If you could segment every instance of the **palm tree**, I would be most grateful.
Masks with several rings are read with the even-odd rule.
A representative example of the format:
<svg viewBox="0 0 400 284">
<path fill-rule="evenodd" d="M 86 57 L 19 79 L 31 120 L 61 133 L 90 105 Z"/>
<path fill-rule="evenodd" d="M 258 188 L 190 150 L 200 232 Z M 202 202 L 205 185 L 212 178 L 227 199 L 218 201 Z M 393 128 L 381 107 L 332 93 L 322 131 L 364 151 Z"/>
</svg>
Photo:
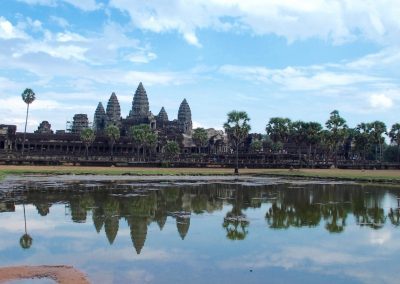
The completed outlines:
<svg viewBox="0 0 400 284">
<path fill-rule="evenodd" d="M 313 165 L 311 166 L 314 166 L 316 147 L 317 144 L 321 141 L 322 137 L 321 133 L 322 129 L 322 125 L 320 123 L 316 122 L 308 122 L 306 126 L 306 141 L 309 146 L 309 151 L 308 158 L 310 161 L 311 157 L 312 147 L 314 147 L 313 158 Z"/>
<path fill-rule="evenodd" d="M 139 147 L 137 151 L 137 156 L 139 159 L 139 151 L 140 147 L 143 147 L 143 156 L 144 154 L 144 145 L 146 137 L 146 130 L 147 126 L 149 129 L 149 126 L 144 124 L 140 124 L 142 125 L 136 125 L 131 127 L 130 132 L 132 138 L 136 143 Z"/>
<path fill-rule="evenodd" d="M 366 123 L 359 123 L 355 129 L 354 141 L 355 143 L 355 149 L 361 154 L 363 162 L 365 163 L 366 155 L 366 154 L 371 142 L 370 128 L 370 124 Z"/>
<path fill-rule="evenodd" d="M 26 133 L 28 117 L 29 109 L 29 105 L 35 100 L 35 96 L 36 96 L 32 89 L 27 88 L 24 91 L 21 95 L 22 99 L 27 105 L 26 117 L 24 133 L 22 145 L 22 154 L 24 153 L 24 149 Z"/>
<path fill-rule="evenodd" d="M 376 160 L 378 160 L 378 156 L 377 151 L 378 153 L 378 146 L 379 148 L 379 160 L 382 161 L 382 145 L 384 141 L 384 138 L 381 136 L 387 132 L 386 124 L 380 121 L 375 121 L 371 123 L 371 133 L 373 141 L 375 144 L 375 156 Z"/>
<path fill-rule="evenodd" d="M 300 169 L 302 165 L 301 152 L 301 148 L 307 137 L 306 136 L 306 131 L 308 126 L 306 122 L 300 121 L 296 121 L 292 123 L 291 124 L 290 131 L 291 137 L 297 146 L 298 148 L 298 155 L 299 163 Z"/>
<path fill-rule="evenodd" d="M 393 124 L 389 133 L 390 134 L 388 134 L 390 138 L 392 143 L 396 143 L 397 147 L 397 162 L 399 162 L 399 158 L 400 154 L 399 152 L 400 144 L 400 123 L 397 123 Z"/>
<path fill-rule="evenodd" d="M 227 122 L 223 126 L 233 146 L 236 153 L 235 162 L 235 168 L 234 173 L 239 175 L 238 156 L 239 146 L 243 143 L 247 136 L 251 128 L 251 127 L 248 123 L 250 119 L 245 111 L 238 111 L 234 110 L 227 114 L 228 118 Z"/>
<path fill-rule="evenodd" d="M 156 133 L 151 129 L 149 125 L 145 124 L 139 124 L 141 125 L 132 126 L 131 129 L 131 135 L 134 141 L 136 141 L 140 147 L 141 146 L 143 149 L 143 158 L 145 158 L 146 150 L 146 146 L 153 146 L 156 144 L 158 137 Z M 139 156 L 139 152 L 138 150 L 138 154 Z"/>
<path fill-rule="evenodd" d="M 107 126 L 105 130 L 107 136 L 110 142 L 111 146 L 111 158 L 113 158 L 113 154 L 114 146 L 115 142 L 119 140 L 120 138 L 120 131 L 118 127 L 113 124 L 111 124 Z"/>
<path fill-rule="evenodd" d="M 148 145 L 149 147 L 150 153 L 150 157 L 151 157 L 154 151 L 156 144 L 157 146 L 158 138 L 158 134 L 152 130 L 147 133 L 145 141 L 145 145 Z"/>
<path fill-rule="evenodd" d="M 205 147 L 206 146 L 208 142 L 208 138 L 207 131 L 203 128 L 198 128 L 194 129 L 192 137 L 193 141 L 196 145 L 198 147 L 198 151 L 200 154 L 201 150 L 201 147 Z"/>
<path fill-rule="evenodd" d="M 86 128 L 82 130 L 80 134 L 80 137 L 86 148 L 86 159 L 88 159 L 89 146 L 93 143 L 96 137 L 94 131 L 90 128 Z"/>
<path fill-rule="evenodd" d="M 278 152 L 283 149 L 283 143 L 287 142 L 287 141 L 289 134 L 291 124 L 291 120 L 289 118 L 273 117 L 271 117 L 266 127 L 266 132 L 269 137 L 273 142 L 272 148 L 273 152 Z"/>
<path fill-rule="evenodd" d="M 25 227 L 25 231 L 24 235 L 20 238 L 20 246 L 24 249 L 29 249 L 31 246 L 33 241 L 31 236 L 27 233 L 26 216 L 25 208 L 25 204 L 23 203 L 24 221 Z"/>
<path fill-rule="evenodd" d="M 327 129 L 330 131 L 331 135 L 331 140 L 333 148 L 334 154 L 334 162 L 335 168 L 337 165 L 337 161 L 338 147 L 343 141 L 346 135 L 347 128 L 346 121 L 344 118 L 342 118 L 337 110 L 335 110 L 330 113 L 330 117 L 326 124 Z"/>
</svg>

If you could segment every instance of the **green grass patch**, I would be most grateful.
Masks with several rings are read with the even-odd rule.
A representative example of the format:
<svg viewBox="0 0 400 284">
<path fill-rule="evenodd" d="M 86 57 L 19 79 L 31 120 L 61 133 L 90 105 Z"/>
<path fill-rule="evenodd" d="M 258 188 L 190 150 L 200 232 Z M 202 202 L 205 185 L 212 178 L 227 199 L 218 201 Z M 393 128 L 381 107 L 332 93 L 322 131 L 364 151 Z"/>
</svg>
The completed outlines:
<svg viewBox="0 0 400 284">
<path fill-rule="evenodd" d="M 127 167 L 94 167 L 72 166 L 0 166 L 0 178 L 10 174 L 15 175 L 31 174 L 38 175 L 122 175 L 145 176 L 157 175 L 180 176 L 188 175 L 195 176 L 206 176 L 233 175 L 233 169 L 227 168 L 147 168 L 143 167 L 139 168 Z M 332 169 L 295 169 L 291 170 L 285 169 L 240 169 L 240 175 L 272 176 L 297 178 L 307 178 L 328 179 L 360 182 L 391 183 L 395 183 L 400 184 L 400 170 L 354 170 Z"/>
</svg>

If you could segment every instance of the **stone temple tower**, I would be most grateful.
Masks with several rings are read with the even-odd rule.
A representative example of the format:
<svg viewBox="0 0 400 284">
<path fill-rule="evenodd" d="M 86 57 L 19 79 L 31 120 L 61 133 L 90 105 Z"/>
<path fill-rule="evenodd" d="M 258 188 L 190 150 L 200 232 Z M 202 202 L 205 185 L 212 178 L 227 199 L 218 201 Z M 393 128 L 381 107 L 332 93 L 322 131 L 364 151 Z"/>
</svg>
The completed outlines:
<svg viewBox="0 0 400 284">
<path fill-rule="evenodd" d="M 133 118 L 138 119 L 148 118 L 150 114 L 149 107 L 149 103 L 146 91 L 143 86 L 142 82 L 140 82 L 136 91 L 133 98 L 132 104 L 132 108 L 130 112 L 129 117 Z"/>
<path fill-rule="evenodd" d="M 189 105 L 186 100 L 185 98 L 180 105 L 178 113 L 178 123 L 180 131 L 181 131 L 186 134 L 190 134 L 192 130 L 192 125 L 191 110 Z"/>
<path fill-rule="evenodd" d="M 107 125 L 112 124 L 119 126 L 121 122 L 121 111 L 119 102 L 117 97 L 115 93 L 113 92 L 111 95 L 107 105 L 106 111 L 107 121 L 106 123 Z"/>
<path fill-rule="evenodd" d="M 104 130 L 106 125 L 107 117 L 106 113 L 103 106 L 101 102 L 100 101 L 95 111 L 93 122 L 93 130 L 96 132 L 100 132 Z"/>
<path fill-rule="evenodd" d="M 164 127 L 168 124 L 168 116 L 167 112 L 166 112 L 164 107 L 162 107 L 158 115 L 156 116 L 157 126 Z"/>
</svg>

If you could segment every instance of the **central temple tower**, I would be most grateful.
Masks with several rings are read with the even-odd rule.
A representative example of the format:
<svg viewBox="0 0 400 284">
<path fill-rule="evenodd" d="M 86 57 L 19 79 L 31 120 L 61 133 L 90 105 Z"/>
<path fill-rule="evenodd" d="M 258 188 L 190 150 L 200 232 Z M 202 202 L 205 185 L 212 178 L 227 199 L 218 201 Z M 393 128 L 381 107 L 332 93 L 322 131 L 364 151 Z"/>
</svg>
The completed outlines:
<svg viewBox="0 0 400 284">
<path fill-rule="evenodd" d="M 132 118 L 138 119 L 140 120 L 144 118 L 148 118 L 150 114 L 149 107 L 149 103 L 146 91 L 143 86 L 142 82 L 140 82 L 134 95 L 132 103 L 132 108 L 129 114 L 129 117 Z"/>
</svg>

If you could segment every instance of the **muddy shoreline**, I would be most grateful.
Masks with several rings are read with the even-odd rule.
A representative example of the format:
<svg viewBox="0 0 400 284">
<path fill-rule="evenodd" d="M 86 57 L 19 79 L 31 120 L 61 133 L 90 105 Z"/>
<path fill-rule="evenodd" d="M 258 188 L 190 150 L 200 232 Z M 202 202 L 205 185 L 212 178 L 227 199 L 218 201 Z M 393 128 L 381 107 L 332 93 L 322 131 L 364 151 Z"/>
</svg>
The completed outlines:
<svg viewBox="0 0 400 284">
<path fill-rule="evenodd" d="M 57 283 L 64 284 L 70 283 L 79 284 L 86 284 L 90 283 L 85 274 L 71 266 L 59 265 L 61 266 L 17 266 L 0 268 L 0 283 L 7 283 L 14 280 L 33 279 L 49 279 L 53 280 Z"/>
</svg>

